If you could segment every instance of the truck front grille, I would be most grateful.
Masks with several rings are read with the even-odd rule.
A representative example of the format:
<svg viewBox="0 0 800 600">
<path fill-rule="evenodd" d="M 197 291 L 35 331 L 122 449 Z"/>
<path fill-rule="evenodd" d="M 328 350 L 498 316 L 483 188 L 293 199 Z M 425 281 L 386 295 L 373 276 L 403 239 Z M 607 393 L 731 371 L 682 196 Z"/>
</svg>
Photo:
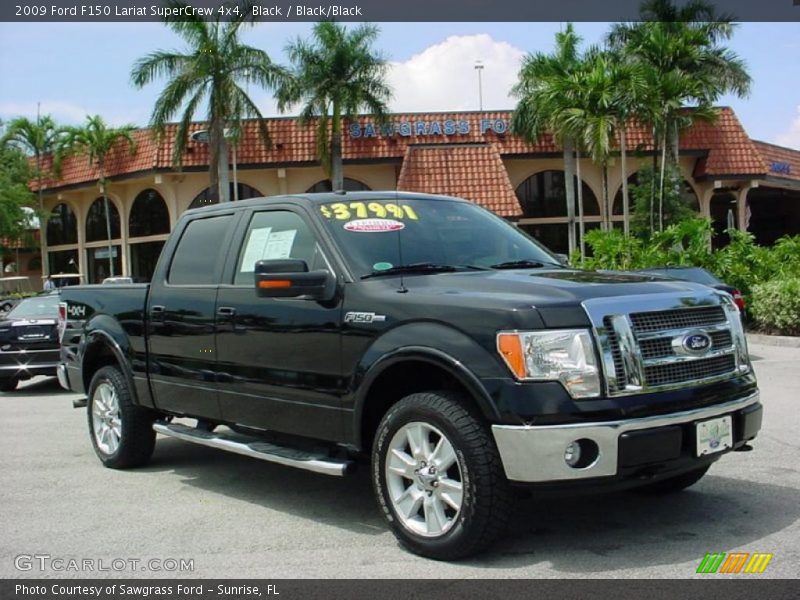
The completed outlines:
<svg viewBox="0 0 800 600">
<path fill-rule="evenodd" d="M 634 299 L 587 301 L 584 306 L 593 322 L 600 347 L 607 391 L 611 396 L 638 393 L 648 390 L 670 389 L 711 382 L 733 376 L 742 364 L 740 349 L 744 343 L 740 324 L 732 319 L 739 319 L 739 314 L 720 303 L 719 296 L 711 296 L 705 301 L 680 302 L 676 308 L 676 298 L 664 298 L 664 309 L 643 310 Z M 685 343 L 687 336 L 702 334 L 710 338 L 710 346 L 700 351 L 689 349 Z M 660 305 L 651 299 L 644 297 L 641 303 L 648 308 Z"/>
</svg>

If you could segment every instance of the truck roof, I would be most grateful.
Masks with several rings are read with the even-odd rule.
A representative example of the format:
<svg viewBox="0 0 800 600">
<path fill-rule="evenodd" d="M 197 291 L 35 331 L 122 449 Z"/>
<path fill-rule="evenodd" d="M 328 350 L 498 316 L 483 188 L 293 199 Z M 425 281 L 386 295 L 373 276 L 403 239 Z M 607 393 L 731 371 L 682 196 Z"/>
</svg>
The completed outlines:
<svg viewBox="0 0 800 600">
<path fill-rule="evenodd" d="M 389 200 L 417 200 L 470 202 L 464 199 L 455 197 L 413 192 L 385 191 L 353 191 L 346 192 L 302 193 L 253 198 L 236 202 L 236 206 L 244 208 L 248 207 L 282 203 L 289 201 L 295 202 L 299 201 L 311 204 L 321 204 L 331 202 Z M 190 215 L 214 212 L 219 210 L 228 208 L 228 203 L 218 203 L 211 205 L 189 210 L 184 213 Z"/>
</svg>

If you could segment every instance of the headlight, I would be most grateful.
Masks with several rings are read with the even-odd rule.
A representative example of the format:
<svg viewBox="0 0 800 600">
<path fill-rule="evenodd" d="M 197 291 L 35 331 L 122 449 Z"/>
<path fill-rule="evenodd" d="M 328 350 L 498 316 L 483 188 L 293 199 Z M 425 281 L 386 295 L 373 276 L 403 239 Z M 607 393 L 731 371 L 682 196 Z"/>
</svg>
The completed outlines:
<svg viewBox="0 0 800 600">
<path fill-rule="evenodd" d="M 588 330 L 549 330 L 536 332 L 499 332 L 497 338 L 498 351 L 518 380 L 560 381 L 573 398 L 581 398 L 596 397 L 600 395 L 600 381 L 592 338 Z"/>
</svg>

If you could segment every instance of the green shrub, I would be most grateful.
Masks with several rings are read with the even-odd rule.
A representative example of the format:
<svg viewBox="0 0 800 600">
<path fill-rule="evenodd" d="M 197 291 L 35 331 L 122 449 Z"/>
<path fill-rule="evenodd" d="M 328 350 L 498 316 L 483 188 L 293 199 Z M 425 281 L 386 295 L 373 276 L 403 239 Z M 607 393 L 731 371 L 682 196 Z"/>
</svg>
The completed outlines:
<svg viewBox="0 0 800 600">
<path fill-rule="evenodd" d="M 800 277 L 775 279 L 753 286 L 749 310 L 759 326 L 769 333 L 776 333 L 786 335 L 800 335 Z"/>
</svg>

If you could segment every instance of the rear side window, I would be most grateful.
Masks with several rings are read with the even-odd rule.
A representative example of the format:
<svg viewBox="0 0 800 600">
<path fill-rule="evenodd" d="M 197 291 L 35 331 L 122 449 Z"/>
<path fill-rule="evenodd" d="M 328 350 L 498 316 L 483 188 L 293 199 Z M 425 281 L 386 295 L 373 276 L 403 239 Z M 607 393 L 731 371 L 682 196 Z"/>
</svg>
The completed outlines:
<svg viewBox="0 0 800 600">
<path fill-rule="evenodd" d="M 172 260 L 168 277 L 168 283 L 175 285 L 205 285 L 214 284 L 215 268 L 218 262 L 220 253 L 224 251 L 223 243 L 232 215 L 221 216 L 201 219 L 190 222 L 181 237 Z"/>
</svg>

